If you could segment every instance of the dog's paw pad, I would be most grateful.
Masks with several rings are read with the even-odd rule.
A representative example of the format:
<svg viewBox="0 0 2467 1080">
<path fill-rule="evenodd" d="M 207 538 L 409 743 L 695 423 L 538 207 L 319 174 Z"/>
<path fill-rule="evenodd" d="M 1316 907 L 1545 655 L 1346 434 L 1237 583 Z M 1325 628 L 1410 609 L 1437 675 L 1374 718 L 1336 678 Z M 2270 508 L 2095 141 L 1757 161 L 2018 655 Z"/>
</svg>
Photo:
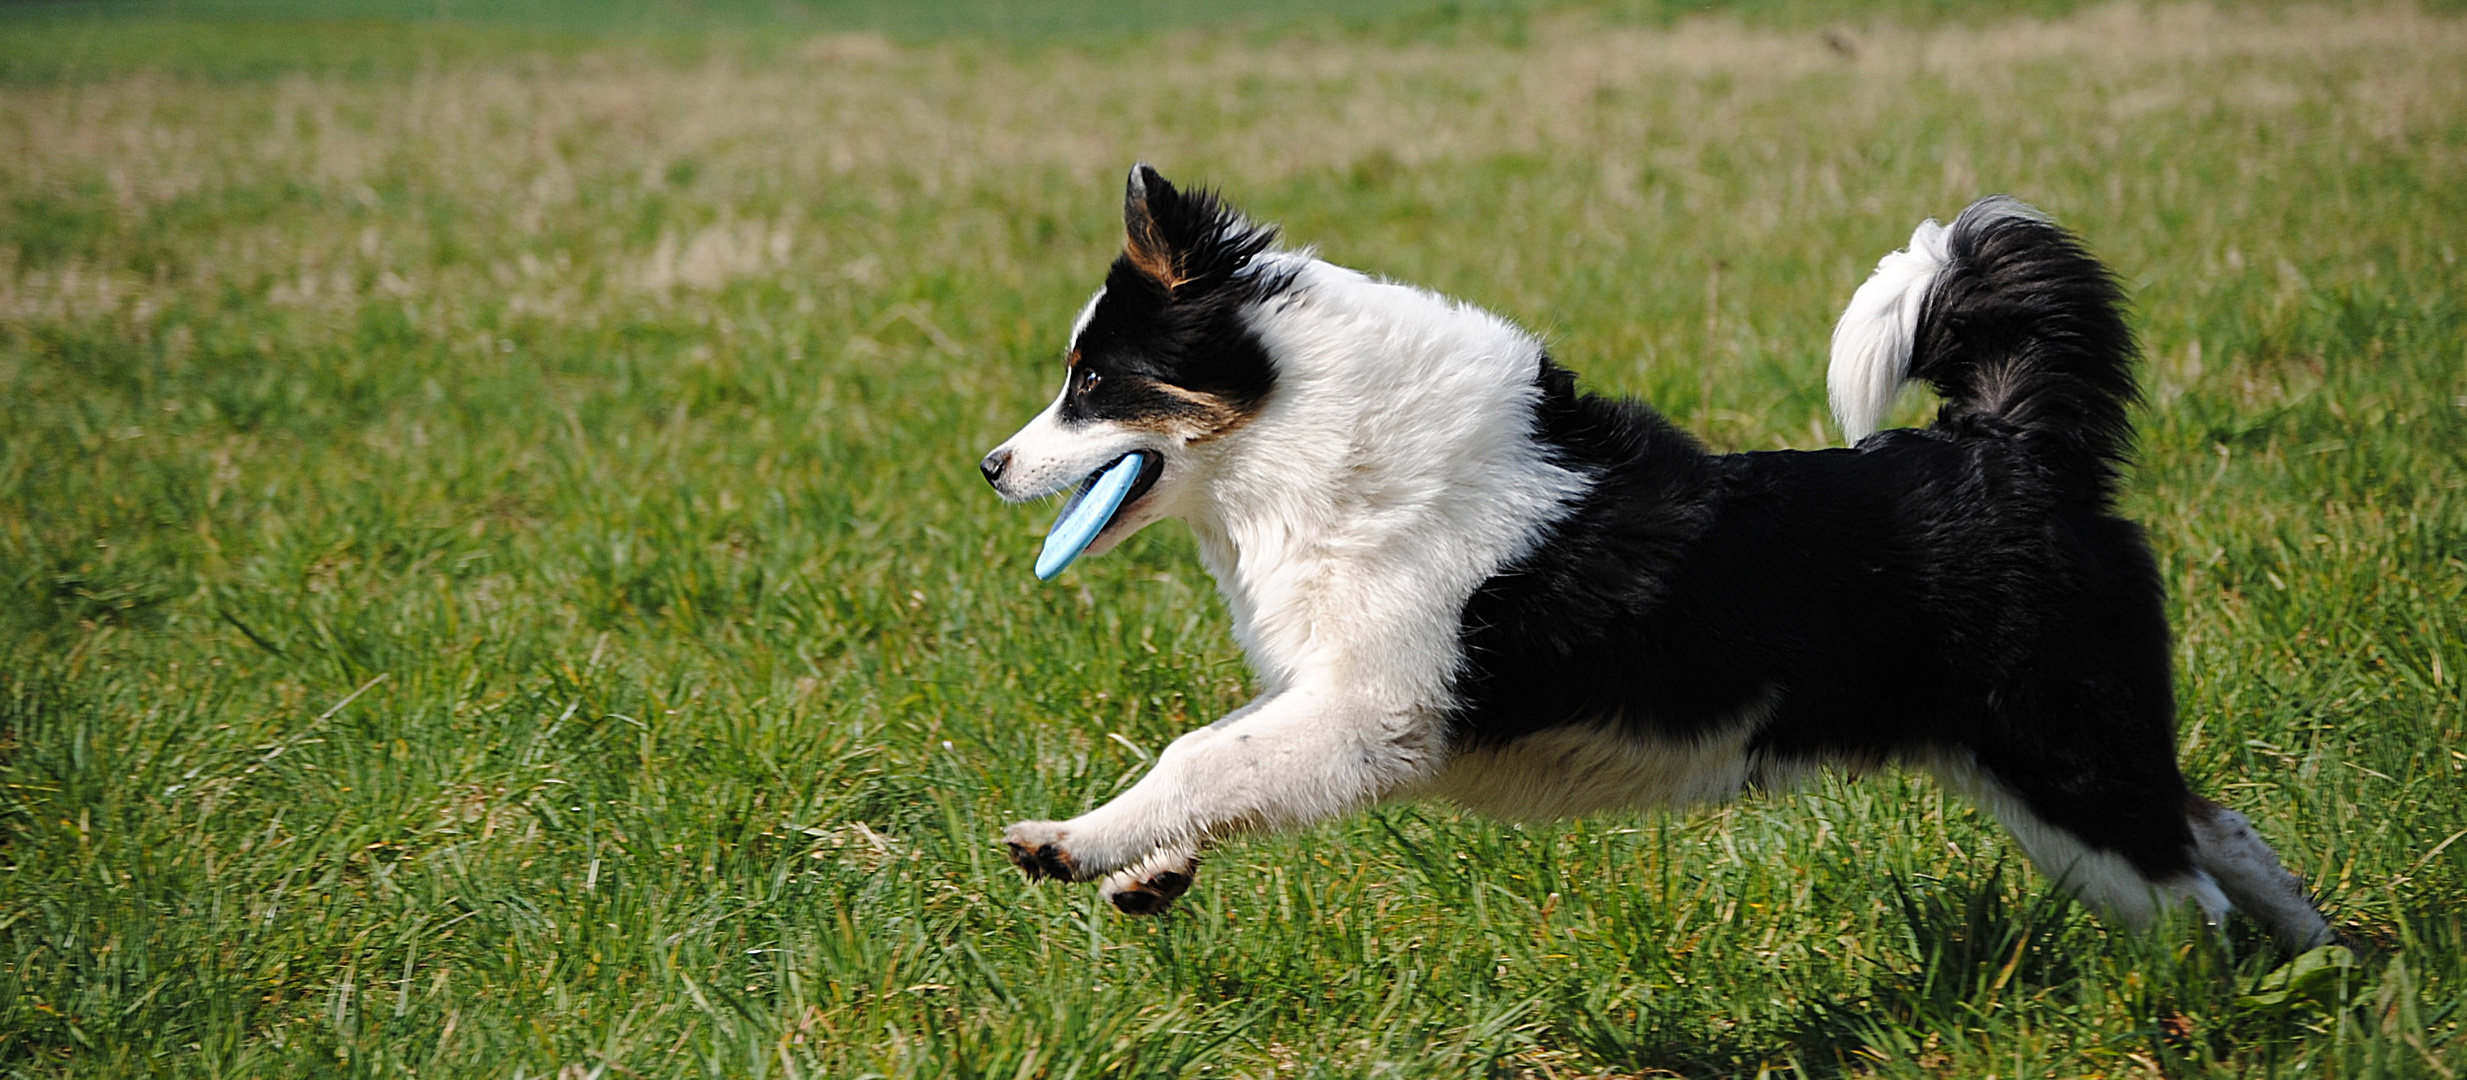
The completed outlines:
<svg viewBox="0 0 2467 1080">
<path fill-rule="evenodd" d="M 1051 822 L 1028 822 L 1012 826 L 1006 834 L 1005 843 L 1011 860 L 1031 880 L 1051 879 L 1067 881 L 1083 880 L 1083 876 L 1063 845 L 1065 833 Z"/>
<path fill-rule="evenodd" d="M 1195 867 L 1186 865 L 1178 869 L 1161 869 L 1145 872 L 1134 870 L 1116 874 L 1100 888 L 1100 894 L 1118 910 L 1128 915 L 1152 915 L 1161 913 L 1188 891 L 1194 880 Z"/>
</svg>

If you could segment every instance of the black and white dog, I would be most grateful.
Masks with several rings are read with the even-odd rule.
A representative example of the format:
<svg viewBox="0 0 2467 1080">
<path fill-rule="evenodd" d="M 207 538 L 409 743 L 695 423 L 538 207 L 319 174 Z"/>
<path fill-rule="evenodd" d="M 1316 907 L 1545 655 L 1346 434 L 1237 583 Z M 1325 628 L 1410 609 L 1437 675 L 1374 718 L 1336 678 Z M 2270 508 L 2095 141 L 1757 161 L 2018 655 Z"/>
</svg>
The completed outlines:
<svg viewBox="0 0 2467 1080">
<path fill-rule="evenodd" d="M 1519 820 L 1714 802 L 1830 764 L 1921 767 L 1993 812 L 2040 868 L 2111 919 L 2136 927 L 2187 899 L 2212 919 L 2241 908 L 2292 949 L 2329 941 L 2330 927 L 2242 816 L 2189 792 L 2175 759 L 2170 649 L 2161 580 L 2141 529 L 2111 510 L 2129 444 L 2136 350 L 2113 278 L 2067 232 L 2008 197 L 1979 200 L 1947 227 L 1928 221 L 1857 290 L 1835 333 L 1828 387 L 1851 449 L 1714 454 L 1641 403 L 1586 395 L 1534 337 L 1486 311 L 1276 247 L 1276 232 L 1139 165 L 1127 181 L 1127 247 L 1073 327 L 1062 394 L 981 464 L 1003 498 L 1021 501 L 1068 491 L 1137 450 L 1151 463 L 1090 548 L 1100 552 L 1158 519 L 1181 518 L 1194 532 L 1263 691 L 1254 702 L 1173 742 L 1134 788 L 1081 817 L 1013 825 L 1008 849 L 1030 877 L 1095 880 L 1122 911 L 1159 911 L 1187 887 L 1203 847 L 1233 832 L 1295 827 L 1389 799 L 1432 796 Z M 1945 402 L 1926 430 L 1873 430 L 1904 382 L 1927 382 Z"/>
</svg>

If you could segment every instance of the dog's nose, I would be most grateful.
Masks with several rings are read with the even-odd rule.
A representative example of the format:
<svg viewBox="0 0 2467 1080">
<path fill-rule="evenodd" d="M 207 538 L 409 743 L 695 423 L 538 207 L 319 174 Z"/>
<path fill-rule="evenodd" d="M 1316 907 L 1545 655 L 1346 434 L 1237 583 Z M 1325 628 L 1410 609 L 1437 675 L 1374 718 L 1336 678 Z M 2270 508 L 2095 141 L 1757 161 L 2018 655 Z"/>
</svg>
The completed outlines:
<svg viewBox="0 0 2467 1080">
<path fill-rule="evenodd" d="M 980 463 L 980 468 L 988 483 L 998 485 L 1001 477 L 1011 461 L 1010 451 L 997 449 L 984 457 Z"/>
</svg>

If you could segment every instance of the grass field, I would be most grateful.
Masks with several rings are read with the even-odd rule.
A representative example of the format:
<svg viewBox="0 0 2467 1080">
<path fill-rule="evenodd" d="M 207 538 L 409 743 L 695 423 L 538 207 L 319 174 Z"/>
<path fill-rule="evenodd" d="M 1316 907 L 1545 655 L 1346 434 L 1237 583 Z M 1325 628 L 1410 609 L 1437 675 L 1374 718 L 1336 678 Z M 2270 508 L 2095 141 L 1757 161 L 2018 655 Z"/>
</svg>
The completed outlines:
<svg viewBox="0 0 2467 1080">
<path fill-rule="evenodd" d="M 2430 1076 L 2467 1074 L 2467 145 L 2467 19 L 2409 6 L 2047 9 L 2046 19 L 1748 4 L 1738 18 L 1610 8 L 1414 8 L 1380 19 L 1133 25 L 1084 39 L 764 26 L 631 32 L 455 23 L 0 19 L 0 641 L 0 1066 L 8 1075 L 742 1077 Z M 1726 448 L 1828 445 L 1822 354 L 1831 319 L 1876 257 L 1981 192 L 2015 192 L 2070 223 L 2129 280 L 2151 363 L 2130 512 L 2149 524 L 2174 598 L 2186 768 L 2206 790 L 2249 813 L 2363 947 L 2356 962 L 2299 976 L 2246 925 L 2113 934 L 2057 896 L 1982 816 L 1917 777 L 1837 778 L 1712 812 L 1512 828 L 1417 804 L 1222 848 L 1170 917 L 1126 920 L 1085 889 L 1024 884 L 994 844 L 1007 821 L 1074 813 L 1123 787 L 1173 734 L 1244 701 L 1248 676 L 1184 531 L 1165 525 L 1042 586 L 1028 569 L 1049 510 L 1001 506 L 973 463 L 1049 396 L 1069 320 L 1119 242 L 1119 172 L 1135 157 L 1215 185 L 1336 261 L 1445 289 L 1537 327 L 1592 387 L 1640 394 Z"/>
</svg>

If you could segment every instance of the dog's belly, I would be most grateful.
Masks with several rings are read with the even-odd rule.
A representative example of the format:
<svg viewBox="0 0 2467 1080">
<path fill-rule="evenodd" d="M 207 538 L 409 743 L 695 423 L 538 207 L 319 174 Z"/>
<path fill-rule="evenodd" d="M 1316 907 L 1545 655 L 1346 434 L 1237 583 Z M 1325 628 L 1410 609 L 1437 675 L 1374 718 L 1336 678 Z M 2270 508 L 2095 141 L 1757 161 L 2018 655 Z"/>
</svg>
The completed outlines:
<svg viewBox="0 0 2467 1080">
<path fill-rule="evenodd" d="M 1432 782 L 1427 793 L 1483 813 L 1512 820 L 1540 821 L 1606 810 L 1692 806 L 1729 800 L 1755 779 L 1756 769 L 1747 747 L 1755 725 L 1744 723 L 1695 740 L 1676 740 L 1637 735 L 1606 724 L 1550 728 L 1501 745 L 1467 749 L 1455 755 Z"/>
</svg>

